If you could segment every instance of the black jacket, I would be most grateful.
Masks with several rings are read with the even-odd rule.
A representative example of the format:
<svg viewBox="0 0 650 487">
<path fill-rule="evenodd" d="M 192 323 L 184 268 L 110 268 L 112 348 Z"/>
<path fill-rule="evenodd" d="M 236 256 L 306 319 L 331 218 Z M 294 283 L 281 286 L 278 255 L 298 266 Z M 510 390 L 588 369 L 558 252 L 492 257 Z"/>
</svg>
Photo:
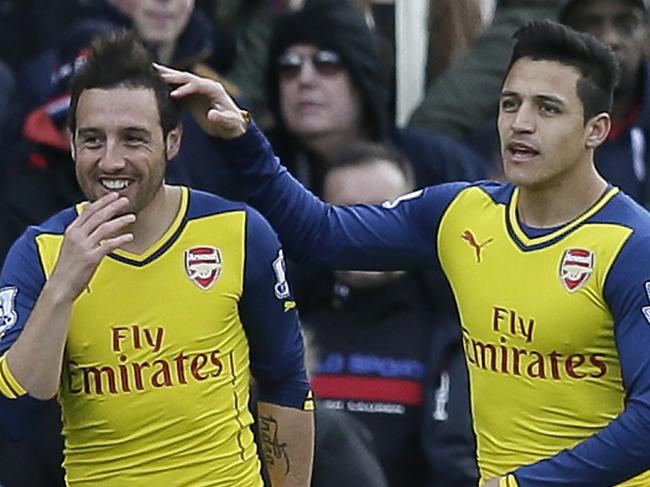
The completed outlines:
<svg viewBox="0 0 650 487">
<path fill-rule="evenodd" d="M 320 408 L 340 410 L 353 414 L 372 434 L 379 458 L 391 486 L 474 487 L 477 482 L 474 439 L 469 408 L 467 376 L 459 338 L 460 333 L 450 296 L 437 276 L 407 274 L 390 283 L 365 289 L 353 289 L 337 283 L 330 305 L 304 315 L 303 321 L 315 354 L 318 358 L 313 377 L 313 386 Z"/>
</svg>

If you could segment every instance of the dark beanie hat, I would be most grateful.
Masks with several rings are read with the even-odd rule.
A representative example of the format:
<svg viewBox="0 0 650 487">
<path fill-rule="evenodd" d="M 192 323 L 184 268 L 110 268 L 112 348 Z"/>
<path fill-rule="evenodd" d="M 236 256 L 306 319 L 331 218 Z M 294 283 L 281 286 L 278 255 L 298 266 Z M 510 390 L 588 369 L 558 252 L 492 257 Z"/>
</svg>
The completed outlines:
<svg viewBox="0 0 650 487">
<path fill-rule="evenodd" d="M 572 10 L 580 3 L 585 3 L 591 0 L 565 0 L 562 4 L 559 13 L 559 21 L 565 24 L 569 19 Z M 650 1 L 646 0 L 620 0 L 626 2 L 643 10 L 646 15 L 647 15 Z"/>
<path fill-rule="evenodd" d="M 337 52 L 341 57 L 344 66 L 362 97 L 365 112 L 364 119 L 373 140 L 383 140 L 387 134 L 388 122 L 388 101 L 384 70 L 377 37 L 368 26 L 362 13 L 351 5 L 347 0 L 307 0 L 303 8 L 279 17 L 276 22 L 270 46 L 267 67 L 267 98 L 271 109 L 278 122 L 284 127 L 281 115 L 279 99 L 279 77 L 277 60 L 290 46 L 298 44 L 308 44 Z"/>
</svg>

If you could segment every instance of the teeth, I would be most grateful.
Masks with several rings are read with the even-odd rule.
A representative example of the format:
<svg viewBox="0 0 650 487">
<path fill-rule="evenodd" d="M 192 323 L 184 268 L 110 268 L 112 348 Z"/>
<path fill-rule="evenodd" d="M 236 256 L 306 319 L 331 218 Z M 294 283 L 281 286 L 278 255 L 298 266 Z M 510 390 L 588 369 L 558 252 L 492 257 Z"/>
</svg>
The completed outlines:
<svg viewBox="0 0 650 487">
<path fill-rule="evenodd" d="M 107 189 L 114 191 L 118 191 L 123 189 L 129 186 L 130 181 L 118 179 L 102 179 L 101 184 Z"/>
</svg>

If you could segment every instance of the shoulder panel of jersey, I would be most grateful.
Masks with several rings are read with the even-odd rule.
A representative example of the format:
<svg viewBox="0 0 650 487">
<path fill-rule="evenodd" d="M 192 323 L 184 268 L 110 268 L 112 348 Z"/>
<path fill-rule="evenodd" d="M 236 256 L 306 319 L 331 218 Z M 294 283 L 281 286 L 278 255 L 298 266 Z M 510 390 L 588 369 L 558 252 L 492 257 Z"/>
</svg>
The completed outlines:
<svg viewBox="0 0 650 487">
<path fill-rule="evenodd" d="M 443 209 L 439 222 L 437 247 L 439 256 L 441 251 L 444 247 L 444 243 L 440 239 L 443 234 L 441 230 L 444 228 L 444 224 L 451 214 L 455 214 L 459 208 L 466 206 L 468 201 L 470 206 L 477 205 L 472 211 L 487 207 L 506 207 L 511 198 L 514 188 L 513 184 L 487 180 L 472 183 L 458 189 L 449 202 Z"/>
<path fill-rule="evenodd" d="M 613 189 L 616 192 L 608 200 L 606 205 L 603 205 L 602 210 L 595 213 L 590 217 L 589 222 L 609 224 L 614 224 L 628 227 L 637 231 L 643 232 L 647 235 L 650 230 L 650 213 L 625 193 L 615 188 L 610 188 L 610 193 Z"/>
</svg>

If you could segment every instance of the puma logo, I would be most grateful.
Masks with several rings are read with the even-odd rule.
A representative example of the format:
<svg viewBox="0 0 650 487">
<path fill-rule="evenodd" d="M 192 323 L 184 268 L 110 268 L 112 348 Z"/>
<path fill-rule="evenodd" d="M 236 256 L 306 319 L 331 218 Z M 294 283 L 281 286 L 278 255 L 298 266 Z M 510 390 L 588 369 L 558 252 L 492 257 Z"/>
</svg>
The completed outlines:
<svg viewBox="0 0 650 487">
<path fill-rule="evenodd" d="M 470 230 L 466 230 L 462 235 L 461 238 L 466 241 L 469 245 L 475 249 L 477 263 L 481 263 L 481 252 L 484 247 L 490 243 L 494 239 L 491 237 L 482 243 L 478 243 L 474 235 Z"/>
</svg>

